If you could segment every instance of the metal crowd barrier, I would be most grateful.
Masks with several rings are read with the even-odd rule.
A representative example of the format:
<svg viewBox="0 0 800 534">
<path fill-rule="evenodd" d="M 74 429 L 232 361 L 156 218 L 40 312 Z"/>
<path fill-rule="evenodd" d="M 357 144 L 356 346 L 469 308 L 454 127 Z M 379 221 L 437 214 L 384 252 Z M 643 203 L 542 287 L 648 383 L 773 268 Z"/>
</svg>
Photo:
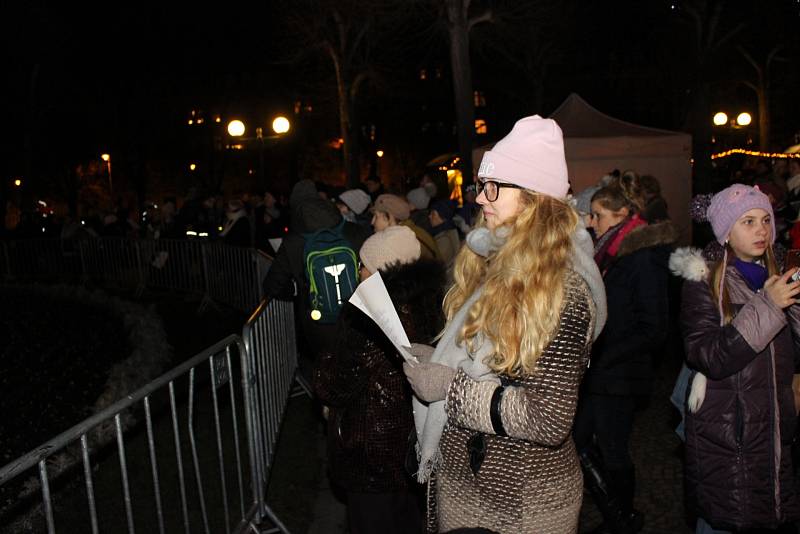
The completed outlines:
<svg viewBox="0 0 800 534">
<path fill-rule="evenodd" d="M 269 257 L 254 249 L 228 246 L 220 243 L 192 240 L 130 240 L 122 238 L 101 238 L 74 240 L 63 240 L 55 238 L 0 242 L 0 275 L 6 279 L 31 280 L 54 279 L 69 281 L 92 282 L 107 287 L 135 289 L 139 294 L 146 288 L 170 289 L 203 296 L 202 308 L 213 302 L 224 303 L 246 313 L 254 309 L 262 298 L 262 283 L 271 262 Z"/>
<path fill-rule="evenodd" d="M 25 489 L 41 492 L 41 504 L 26 512 L 24 523 L 10 526 L 12 532 L 23 531 L 72 532 L 151 532 L 224 532 L 228 533 L 261 532 L 257 526 L 266 515 L 276 527 L 271 532 L 288 532 L 266 505 L 264 495 L 277 432 L 296 364 L 291 304 L 274 303 L 267 310 L 263 305 L 245 329 L 251 349 L 246 349 L 239 336 L 229 336 L 161 377 L 0 469 L 0 488 L 28 474 Z M 125 431 L 125 421 L 132 417 L 144 422 Z"/>
<path fill-rule="evenodd" d="M 268 256 L 253 249 L 209 243 L 202 248 L 204 267 L 207 276 L 206 297 L 214 301 L 227 304 L 237 309 L 250 311 L 257 307 L 262 298 L 262 282 L 271 261 Z"/>
<path fill-rule="evenodd" d="M 266 503 L 264 492 L 268 482 L 282 419 L 295 379 L 303 392 L 311 396 L 310 388 L 297 372 L 298 367 L 293 304 L 289 302 L 272 300 L 262 302 L 244 326 L 242 338 L 250 358 L 246 376 L 250 387 L 246 392 L 248 399 L 246 405 L 250 407 L 249 421 L 256 439 L 251 443 L 255 472 L 254 477 L 260 482 L 256 486 L 259 490 L 258 502 Z M 274 523 L 280 524 L 266 504 L 261 516 L 269 516 Z"/>
</svg>

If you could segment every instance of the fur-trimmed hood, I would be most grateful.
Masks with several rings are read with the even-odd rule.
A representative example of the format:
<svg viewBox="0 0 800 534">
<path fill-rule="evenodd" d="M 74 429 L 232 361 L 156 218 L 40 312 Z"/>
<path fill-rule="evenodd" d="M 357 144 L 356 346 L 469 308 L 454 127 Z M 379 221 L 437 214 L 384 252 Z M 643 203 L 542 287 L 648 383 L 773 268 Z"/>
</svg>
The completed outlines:
<svg viewBox="0 0 800 534">
<path fill-rule="evenodd" d="M 616 256 L 618 258 L 631 254 L 641 249 L 665 245 L 673 245 L 678 239 L 679 233 L 674 224 L 668 221 L 641 226 L 634 229 L 623 239 Z"/>
<path fill-rule="evenodd" d="M 396 306 L 415 300 L 421 295 L 442 292 L 446 282 L 446 272 L 444 264 L 440 261 L 425 259 L 421 259 L 408 264 L 394 264 L 381 271 L 381 276 L 389 294 Z"/>
<path fill-rule="evenodd" d="M 710 268 L 700 249 L 692 247 L 682 247 L 675 250 L 671 255 L 669 259 L 669 267 L 671 272 L 675 275 L 687 280 L 699 282 L 707 279 L 710 272 Z"/>
</svg>

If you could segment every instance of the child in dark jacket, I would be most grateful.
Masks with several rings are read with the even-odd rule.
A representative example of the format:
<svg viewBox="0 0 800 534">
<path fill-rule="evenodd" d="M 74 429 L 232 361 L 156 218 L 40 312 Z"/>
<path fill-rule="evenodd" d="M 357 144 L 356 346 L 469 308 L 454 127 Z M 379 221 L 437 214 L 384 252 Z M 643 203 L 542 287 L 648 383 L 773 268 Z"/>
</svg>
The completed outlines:
<svg viewBox="0 0 800 534">
<path fill-rule="evenodd" d="M 777 528 L 797 520 L 800 516 L 790 450 L 796 423 L 792 386 L 800 329 L 800 308 L 796 305 L 800 284 L 791 279 L 797 268 L 781 275 L 773 253 L 775 230 L 773 211 L 768 198 L 756 188 L 737 183 L 715 195 L 706 213 L 716 238 L 725 250 L 722 260 L 709 267 L 697 251 L 677 250 L 670 262 L 673 271 L 684 276 L 681 318 L 687 364 L 691 371 L 685 400 L 686 470 L 687 503 L 698 517 L 696 533 L 708 533 Z"/>
<path fill-rule="evenodd" d="M 419 532 L 422 527 L 417 488 L 405 465 L 413 423 L 410 388 L 402 371 L 402 362 L 393 345 L 372 320 L 350 303 L 342 309 L 337 327 L 338 337 L 334 349 L 323 353 L 314 376 L 314 388 L 322 403 L 328 407 L 328 438 L 329 470 L 332 482 L 346 491 L 350 531 L 354 533 L 394 533 Z M 380 272 L 410 342 L 430 344 L 442 326 L 441 304 L 445 279 L 444 265 L 440 262 L 420 259 L 420 245 L 413 231 L 403 226 L 392 226 L 375 234 L 365 241 L 360 251 L 362 281 L 376 272 Z"/>
</svg>

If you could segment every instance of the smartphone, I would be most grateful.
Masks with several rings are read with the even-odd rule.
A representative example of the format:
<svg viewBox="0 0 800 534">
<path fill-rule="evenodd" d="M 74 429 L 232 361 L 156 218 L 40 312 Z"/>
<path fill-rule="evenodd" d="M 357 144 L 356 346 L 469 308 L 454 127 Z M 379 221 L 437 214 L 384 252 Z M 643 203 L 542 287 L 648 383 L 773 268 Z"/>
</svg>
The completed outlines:
<svg viewBox="0 0 800 534">
<path fill-rule="evenodd" d="M 785 262 L 785 271 L 795 268 L 800 267 L 800 249 L 791 249 L 787 251 Z M 800 280 L 800 271 L 798 271 L 789 279 L 793 282 Z"/>
</svg>

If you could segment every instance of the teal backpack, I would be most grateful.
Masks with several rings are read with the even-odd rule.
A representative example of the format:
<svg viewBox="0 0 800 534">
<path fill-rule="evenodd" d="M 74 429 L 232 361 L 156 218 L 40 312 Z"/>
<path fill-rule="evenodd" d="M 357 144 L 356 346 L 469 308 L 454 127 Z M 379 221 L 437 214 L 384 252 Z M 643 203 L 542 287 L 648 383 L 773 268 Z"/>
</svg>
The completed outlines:
<svg viewBox="0 0 800 534">
<path fill-rule="evenodd" d="M 358 285 L 358 256 L 343 234 L 344 221 L 335 227 L 304 235 L 305 242 L 304 249 L 305 272 L 309 287 L 309 294 L 312 320 L 321 323 L 335 323 L 342 307 L 349 299 Z"/>
</svg>

